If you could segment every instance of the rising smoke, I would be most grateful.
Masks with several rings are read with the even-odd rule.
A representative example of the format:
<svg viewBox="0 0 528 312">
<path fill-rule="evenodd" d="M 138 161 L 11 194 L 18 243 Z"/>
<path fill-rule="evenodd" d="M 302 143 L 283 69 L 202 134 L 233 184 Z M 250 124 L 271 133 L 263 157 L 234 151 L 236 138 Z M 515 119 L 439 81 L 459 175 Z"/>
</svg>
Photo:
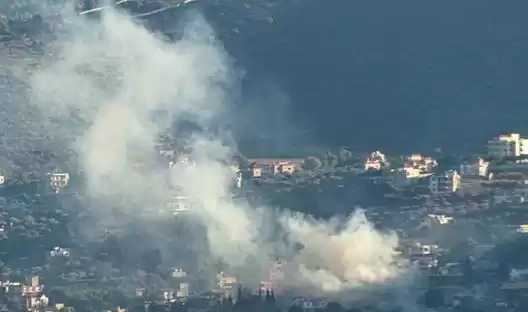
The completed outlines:
<svg viewBox="0 0 528 312">
<path fill-rule="evenodd" d="M 41 67 L 30 77 L 31 105 L 49 120 L 54 120 L 54 134 L 69 142 L 78 153 L 78 162 L 86 176 L 88 193 L 93 197 L 106 199 L 127 213 L 150 215 L 160 211 L 176 189 L 190 200 L 194 215 L 205 225 L 211 254 L 229 265 L 243 281 L 254 282 L 267 277 L 264 273 L 280 258 L 287 261 L 282 287 L 298 293 L 306 292 L 336 297 L 364 288 L 397 283 L 407 276 L 408 268 L 394 253 L 399 241 L 393 233 L 381 233 L 373 227 L 362 212 L 357 212 L 347 220 L 320 221 L 301 214 L 287 213 L 259 207 L 251 207 L 246 200 L 233 200 L 232 187 L 235 175 L 228 165 L 236 149 L 211 129 L 217 118 L 229 109 L 231 88 L 238 83 L 228 57 L 209 26 L 198 14 L 193 14 L 185 24 L 183 38 L 175 42 L 169 42 L 118 12 L 107 10 L 98 22 L 90 22 L 71 17 L 68 27 L 50 47 L 50 57 L 42 61 Z M 171 168 L 146 169 L 137 168 L 136 163 L 156 164 L 155 143 L 159 132 L 185 119 L 191 119 L 203 129 L 188 141 L 191 163 L 177 164 Z M 167 122 L 156 121 L 152 116 L 161 112 L 169 117 Z M 98 209 L 101 218 L 105 218 L 105 209 Z"/>
</svg>

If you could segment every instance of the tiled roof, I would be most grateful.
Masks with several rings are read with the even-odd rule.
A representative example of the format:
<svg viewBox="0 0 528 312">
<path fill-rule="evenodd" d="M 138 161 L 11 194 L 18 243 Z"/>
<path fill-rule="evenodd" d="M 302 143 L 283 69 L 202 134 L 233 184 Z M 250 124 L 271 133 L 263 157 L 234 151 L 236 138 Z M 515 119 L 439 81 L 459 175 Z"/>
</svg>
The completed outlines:
<svg viewBox="0 0 528 312">
<path fill-rule="evenodd" d="M 302 164 L 304 161 L 304 159 L 294 158 L 289 159 L 267 158 L 258 158 L 254 159 L 248 159 L 249 163 L 252 163 L 259 166 L 269 166 L 277 164 L 286 164 L 290 163 L 297 164 Z"/>
</svg>

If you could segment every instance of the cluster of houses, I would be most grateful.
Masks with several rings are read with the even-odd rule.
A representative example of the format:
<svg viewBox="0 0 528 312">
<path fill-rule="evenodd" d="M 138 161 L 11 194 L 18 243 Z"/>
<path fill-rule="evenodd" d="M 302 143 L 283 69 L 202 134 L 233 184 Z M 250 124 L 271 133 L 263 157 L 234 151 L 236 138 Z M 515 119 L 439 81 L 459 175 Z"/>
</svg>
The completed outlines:
<svg viewBox="0 0 528 312">
<path fill-rule="evenodd" d="M 67 171 L 62 171 L 59 169 L 54 169 L 53 171 L 46 174 L 47 179 L 45 182 L 44 180 L 46 189 L 53 192 L 58 193 L 63 189 L 69 185 L 70 179 L 70 175 Z M 6 183 L 6 177 L 4 173 L 0 172 L 0 187 L 4 187 Z"/>
<path fill-rule="evenodd" d="M 443 194 L 456 192 L 459 188 L 461 184 L 461 175 L 455 170 L 449 170 L 442 172 L 435 172 L 439 162 L 433 158 L 419 154 L 413 154 L 405 158 L 403 165 L 401 167 L 391 168 L 387 156 L 379 151 L 375 151 L 368 156 L 364 163 L 364 171 L 378 171 L 384 168 L 388 168 L 388 177 L 389 183 L 397 189 L 403 189 L 415 185 L 419 182 L 427 181 L 427 187 L 432 194 Z"/>
<path fill-rule="evenodd" d="M 457 166 L 440 172 L 437 160 L 418 154 L 413 154 L 407 157 L 402 167 L 393 168 L 384 154 L 378 151 L 372 153 L 364 160 L 364 171 L 377 171 L 388 169 L 391 185 L 398 189 L 405 189 L 427 180 L 427 187 L 431 194 L 446 194 L 464 192 L 470 189 L 475 189 L 475 185 L 481 186 L 478 191 L 492 194 L 495 202 L 521 203 L 528 199 L 528 138 L 523 138 L 518 132 L 495 137 L 488 141 L 487 147 L 487 154 L 483 157 L 472 156 L 468 157 L 461 157 Z"/>
<path fill-rule="evenodd" d="M 528 171 L 528 162 L 523 159 L 524 154 L 528 161 L 528 139 L 524 139 L 517 132 L 492 138 L 487 145 L 487 156 L 483 157 L 472 156 L 458 159 L 458 166 L 441 170 L 438 161 L 432 157 L 419 154 L 413 154 L 405 158 L 403 164 L 397 167 L 392 166 L 387 156 L 379 151 L 371 152 L 364 160 L 363 167 L 364 171 L 383 171 L 388 173 L 390 184 L 397 189 L 405 189 L 412 188 L 418 184 L 423 185 L 432 194 L 449 194 L 469 191 L 473 194 L 481 192 L 483 188 L 477 188 L 477 192 L 473 190 L 475 185 L 484 184 L 486 190 L 491 190 L 498 201 L 509 201 L 512 197 L 517 197 L 516 201 L 523 201 L 525 192 L 505 190 L 501 187 L 497 187 L 507 173 L 516 172 L 520 169 Z M 296 159 L 257 158 L 248 160 L 251 179 L 255 179 L 282 174 L 291 174 L 302 169 L 304 165 L 304 159 Z M 184 164 L 190 161 L 183 153 L 178 154 L 171 150 L 164 150 L 159 152 L 162 158 L 170 159 L 169 165 L 179 162 Z M 238 188 L 242 187 L 243 176 L 241 171 L 235 168 L 235 184 Z M 521 157 L 514 163 L 498 164 L 502 159 Z M 182 208 L 181 200 L 176 200 L 175 206 Z M 512 178 L 511 173 L 508 178 Z"/>
</svg>

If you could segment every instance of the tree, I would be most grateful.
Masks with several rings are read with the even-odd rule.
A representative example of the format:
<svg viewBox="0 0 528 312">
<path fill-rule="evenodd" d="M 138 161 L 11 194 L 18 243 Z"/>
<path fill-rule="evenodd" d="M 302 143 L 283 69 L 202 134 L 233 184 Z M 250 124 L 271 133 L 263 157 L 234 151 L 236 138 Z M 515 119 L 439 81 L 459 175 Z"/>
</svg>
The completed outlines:
<svg viewBox="0 0 528 312">
<path fill-rule="evenodd" d="M 326 312 L 346 312 L 346 309 L 342 307 L 339 303 L 335 302 L 329 302 L 325 309 Z"/>
<path fill-rule="evenodd" d="M 303 168 L 305 168 L 307 170 L 315 170 L 321 167 L 322 165 L 322 163 L 317 157 L 313 156 L 309 156 L 311 157 L 307 157 L 304 161 Z"/>
<path fill-rule="evenodd" d="M 288 312 L 303 312 L 303 309 L 301 307 L 294 305 L 293 305 L 289 307 Z"/>
<path fill-rule="evenodd" d="M 352 158 L 352 152 L 351 152 L 345 148 L 341 148 L 339 152 L 339 165 L 345 165 L 349 164 L 349 163 Z"/>
</svg>

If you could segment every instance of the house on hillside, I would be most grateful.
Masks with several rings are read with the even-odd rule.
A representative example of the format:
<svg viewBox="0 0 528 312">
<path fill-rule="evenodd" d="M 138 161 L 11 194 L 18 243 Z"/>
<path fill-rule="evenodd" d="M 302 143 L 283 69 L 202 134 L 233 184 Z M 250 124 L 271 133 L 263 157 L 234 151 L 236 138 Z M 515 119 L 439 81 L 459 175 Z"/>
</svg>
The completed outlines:
<svg viewBox="0 0 528 312">
<path fill-rule="evenodd" d="M 434 159 L 431 157 L 422 156 L 421 154 L 412 154 L 411 156 L 407 157 L 407 160 L 404 165 L 404 168 L 411 169 L 416 169 L 420 171 L 422 173 L 426 173 L 431 172 L 437 165 L 438 167 L 438 162 Z"/>
<path fill-rule="evenodd" d="M 364 170 L 368 171 L 369 170 L 380 170 L 381 168 L 387 164 L 387 156 L 379 151 L 376 151 L 372 153 L 365 159 L 364 166 Z"/>
<path fill-rule="evenodd" d="M 434 175 L 430 176 L 429 185 L 429 190 L 434 194 L 447 194 L 456 192 L 460 186 L 460 175 L 454 170 L 450 170 L 441 175 Z"/>
<path fill-rule="evenodd" d="M 480 157 L 471 157 L 463 162 L 460 166 L 460 175 L 463 177 L 486 177 L 488 174 L 489 161 L 487 161 Z"/>
<path fill-rule="evenodd" d="M 69 185 L 70 178 L 70 174 L 67 172 L 62 171 L 58 169 L 54 169 L 53 172 L 52 172 L 48 174 L 49 178 L 49 185 L 53 191 L 54 190 L 57 194 L 62 189 Z"/>
<path fill-rule="evenodd" d="M 265 175 L 274 175 L 282 173 L 285 174 L 291 174 L 296 171 L 300 170 L 304 162 L 304 159 L 289 159 L 262 158 L 258 159 L 249 159 L 250 166 L 253 179 L 254 178 L 259 178 Z"/>
</svg>

